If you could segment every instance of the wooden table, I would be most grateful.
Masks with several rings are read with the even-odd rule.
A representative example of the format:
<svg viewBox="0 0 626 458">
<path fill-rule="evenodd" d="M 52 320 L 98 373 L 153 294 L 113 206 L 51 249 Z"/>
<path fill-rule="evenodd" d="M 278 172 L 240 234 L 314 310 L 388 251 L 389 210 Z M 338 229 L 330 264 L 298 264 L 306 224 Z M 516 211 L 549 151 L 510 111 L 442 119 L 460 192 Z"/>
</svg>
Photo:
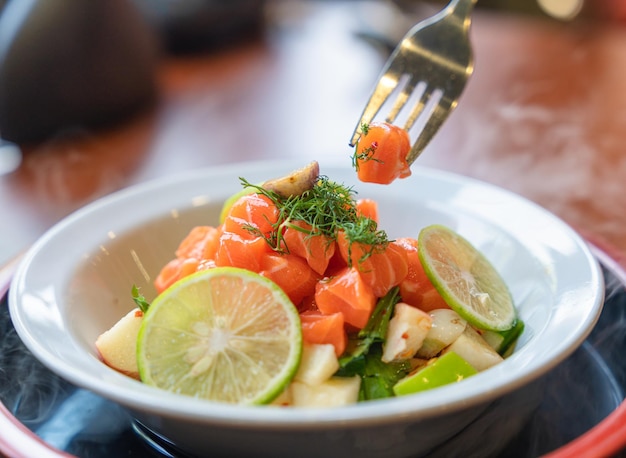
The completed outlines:
<svg viewBox="0 0 626 458">
<path fill-rule="evenodd" d="M 57 221 L 83 205 L 115 190 L 170 174 L 237 161 L 300 157 L 303 164 L 316 157 L 343 156 L 349 161 L 348 139 L 386 55 L 359 35 L 372 19 L 365 5 L 359 2 L 286 3 L 275 10 L 265 35 L 238 45 L 187 57 L 164 56 L 158 67 L 159 102 L 148 110 L 107 130 L 78 130 L 35 145 L 22 145 L 23 157 L 19 167 L 0 176 L 0 265 L 26 248 Z M 626 268 L 626 193 L 623 186 L 626 174 L 626 28 L 623 23 L 579 21 L 560 23 L 539 17 L 509 14 L 477 9 L 471 29 L 477 68 L 457 109 L 418 161 L 422 165 L 449 170 L 499 185 L 527 197 L 561 217 Z"/>
</svg>

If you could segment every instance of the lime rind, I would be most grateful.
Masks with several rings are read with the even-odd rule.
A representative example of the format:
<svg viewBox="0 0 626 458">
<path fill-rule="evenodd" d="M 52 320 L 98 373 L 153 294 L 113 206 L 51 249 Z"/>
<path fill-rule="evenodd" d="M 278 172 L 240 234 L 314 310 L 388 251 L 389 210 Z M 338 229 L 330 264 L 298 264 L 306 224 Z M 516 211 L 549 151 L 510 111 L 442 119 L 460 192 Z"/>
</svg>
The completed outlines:
<svg viewBox="0 0 626 458">
<path fill-rule="evenodd" d="M 247 270 L 229 267 L 220 267 L 195 273 L 174 284 L 155 299 L 144 317 L 137 341 L 137 358 L 140 376 L 144 383 L 176 393 L 214 401 L 236 404 L 267 404 L 283 392 L 297 371 L 300 362 L 302 349 L 302 331 L 298 312 L 285 293 L 271 280 Z M 256 297 L 251 304 L 249 297 Z"/>
<path fill-rule="evenodd" d="M 446 226 L 435 224 L 422 229 L 418 237 L 418 255 L 427 276 L 448 305 L 472 325 L 483 330 L 498 331 L 505 331 L 514 326 L 517 316 L 512 297 L 506 284 L 498 272 L 485 256 L 463 237 Z"/>
</svg>

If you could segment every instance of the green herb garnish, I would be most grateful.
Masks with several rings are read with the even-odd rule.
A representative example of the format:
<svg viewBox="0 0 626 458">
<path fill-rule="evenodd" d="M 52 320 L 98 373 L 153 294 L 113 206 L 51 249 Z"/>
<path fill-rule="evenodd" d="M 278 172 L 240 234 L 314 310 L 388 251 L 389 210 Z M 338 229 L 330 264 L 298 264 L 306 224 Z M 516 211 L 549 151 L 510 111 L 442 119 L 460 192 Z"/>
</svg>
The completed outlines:
<svg viewBox="0 0 626 458">
<path fill-rule="evenodd" d="M 261 186 L 255 185 L 240 177 L 243 187 L 252 187 L 272 201 L 279 211 L 278 219 L 269 235 L 261 233 L 253 226 L 249 225 L 244 228 L 257 235 L 263 237 L 273 250 L 284 253 L 289 251 L 283 238 L 282 234 L 287 227 L 291 227 L 306 233 L 310 236 L 321 235 L 328 237 L 330 241 L 336 240 L 338 232 L 343 231 L 350 245 L 357 243 L 371 247 L 366 253 L 366 257 L 377 250 L 384 250 L 389 241 L 385 232 L 378 229 L 375 221 L 358 214 L 354 197 L 356 193 L 352 188 L 332 181 L 324 176 L 320 176 L 315 186 L 300 195 L 285 198 L 272 191 L 265 189 Z M 296 221 L 303 221 L 310 226 L 309 231 L 292 223 Z"/>
<path fill-rule="evenodd" d="M 143 295 L 139 292 L 139 288 L 135 285 L 133 285 L 131 290 L 131 294 L 134 301 L 139 308 L 143 313 L 146 313 L 150 305 L 149 303 Z"/>
<path fill-rule="evenodd" d="M 398 380 L 407 375 L 410 370 L 410 364 L 408 360 L 388 363 L 382 362 L 382 345 L 386 338 L 389 321 L 396 303 L 400 300 L 398 287 L 395 287 L 379 300 L 367 324 L 350 343 L 350 348 L 339 360 L 340 368 L 336 375 L 341 376 L 350 376 L 359 375 L 362 381 L 360 391 L 360 400 L 368 400 L 394 396 L 393 387 Z"/>
<path fill-rule="evenodd" d="M 361 131 L 363 135 L 367 135 L 369 131 L 369 124 L 365 123 L 362 123 L 361 126 Z"/>
<path fill-rule="evenodd" d="M 411 367 L 408 360 L 390 362 L 386 363 L 381 360 L 382 354 L 382 344 L 376 343 L 364 359 L 363 373 L 360 374 L 362 382 L 360 388 L 359 397 L 359 401 L 387 398 L 395 396 L 393 386 L 410 372 Z"/>
<path fill-rule="evenodd" d="M 372 160 L 381 163 L 385 163 L 379 159 L 374 157 L 375 154 L 378 147 L 378 142 L 373 142 L 368 148 L 364 149 L 361 153 L 357 153 L 359 148 L 359 144 L 361 137 L 359 137 L 354 147 L 355 149 L 351 159 L 353 168 L 357 171 L 359 170 L 359 161 L 366 162 Z M 367 136 L 369 129 L 369 125 L 364 123 L 361 126 L 361 135 Z"/>
<path fill-rule="evenodd" d="M 399 291 L 399 287 L 394 287 L 383 297 L 379 299 L 365 327 L 358 332 L 355 339 L 351 340 L 350 347 L 339 360 L 342 375 L 353 375 L 359 371 L 358 367 L 361 363 L 359 360 L 367 354 L 371 346 L 376 342 L 381 343 L 385 341 L 387 335 L 388 325 L 395 306 L 400 301 Z M 356 371 L 353 367 L 357 367 Z"/>
<path fill-rule="evenodd" d="M 366 162 L 372 160 L 376 162 L 383 163 L 383 161 L 375 157 L 374 156 L 378 148 L 378 142 L 374 141 L 370 146 L 366 148 L 361 152 L 357 154 L 358 146 L 358 141 L 355 147 L 355 151 L 353 155 L 352 160 L 353 165 L 358 172 L 359 161 Z"/>
</svg>

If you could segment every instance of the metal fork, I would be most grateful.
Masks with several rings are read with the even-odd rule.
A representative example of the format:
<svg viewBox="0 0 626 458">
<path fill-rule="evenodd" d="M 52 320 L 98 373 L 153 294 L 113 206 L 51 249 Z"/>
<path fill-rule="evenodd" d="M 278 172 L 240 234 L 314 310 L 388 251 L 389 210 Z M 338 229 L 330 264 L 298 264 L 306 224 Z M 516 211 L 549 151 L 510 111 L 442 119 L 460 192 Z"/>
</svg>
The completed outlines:
<svg viewBox="0 0 626 458">
<path fill-rule="evenodd" d="M 414 162 L 458 103 L 459 98 L 474 68 L 471 46 L 469 38 L 470 14 L 477 0 L 451 0 L 445 8 L 437 14 L 419 23 L 408 32 L 393 52 L 383 68 L 376 85 L 354 131 L 350 144 L 354 146 L 360 137 L 362 126 L 370 124 L 393 92 L 400 92 L 384 121 L 393 124 L 401 111 L 415 92 L 419 97 L 404 122 L 403 129 L 410 131 L 420 116 L 424 118 L 422 127 L 407 157 L 409 165 Z M 422 94 L 417 93 L 418 86 Z"/>
</svg>

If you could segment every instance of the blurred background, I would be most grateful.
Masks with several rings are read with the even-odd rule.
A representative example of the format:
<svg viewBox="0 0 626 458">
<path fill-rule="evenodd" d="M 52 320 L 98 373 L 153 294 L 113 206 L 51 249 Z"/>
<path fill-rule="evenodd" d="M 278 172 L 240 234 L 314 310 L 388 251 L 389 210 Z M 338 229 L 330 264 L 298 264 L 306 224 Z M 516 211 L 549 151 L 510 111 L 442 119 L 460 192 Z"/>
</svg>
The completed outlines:
<svg viewBox="0 0 626 458">
<path fill-rule="evenodd" d="M 0 0 L 0 138 L 17 143 L 35 143 L 75 129 L 106 127 L 126 119 L 155 100 L 158 91 L 155 79 L 157 60 L 164 55 L 184 55 L 214 52 L 253 40 L 289 23 L 289 16 L 301 15 L 311 2 L 271 0 L 94 0 L 87 2 L 72 0 Z M 445 5 L 443 1 L 382 0 L 349 2 L 356 20 L 356 34 L 389 52 L 410 26 L 420 19 L 429 16 Z M 584 19 L 621 20 L 626 18 L 625 2 L 610 0 L 478 0 L 478 8 L 533 15 L 564 22 Z"/>
<path fill-rule="evenodd" d="M 403 0 L 0 0 L 0 207 L 11 215 L 0 220 L 0 264 L 24 249 L 58 220 L 94 199 L 136 183 L 195 168 L 265 158 L 349 156 L 348 139 L 385 59 L 410 26 L 440 10 L 447 2 Z M 421 164 L 446 169 L 498 184 L 535 200 L 583 229 L 589 224 L 583 215 L 564 215 L 571 206 L 590 208 L 603 222 L 599 232 L 618 238 L 621 211 L 583 192 L 592 179 L 599 195 L 616 195 L 615 180 L 590 176 L 594 169 L 583 166 L 598 160 L 597 148 L 604 149 L 607 163 L 621 163 L 621 106 L 626 105 L 623 75 L 624 63 L 621 31 L 626 23 L 626 2 L 615 0 L 478 0 L 472 27 L 477 69 L 459 106 L 420 160 Z M 567 173 L 545 180 L 552 166 L 534 160 L 552 156 Z M 555 192 L 554 182 L 571 193 Z M 618 173 L 619 166 L 601 172 Z M 611 87 L 610 98 L 600 95 Z"/>
</svg>

